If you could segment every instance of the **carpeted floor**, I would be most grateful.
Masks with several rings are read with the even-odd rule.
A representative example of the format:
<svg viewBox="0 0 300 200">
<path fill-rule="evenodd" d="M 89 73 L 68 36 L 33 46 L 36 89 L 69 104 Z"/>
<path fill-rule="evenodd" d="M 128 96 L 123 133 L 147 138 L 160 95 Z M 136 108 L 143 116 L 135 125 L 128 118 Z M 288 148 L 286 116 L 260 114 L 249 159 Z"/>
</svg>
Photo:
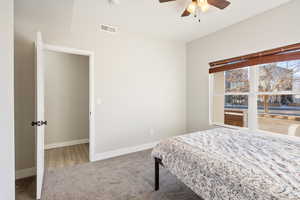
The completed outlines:
<svg viewBox="0 0 300 200">
<path fill-rule="evenodd" d="M 45 179 L 42 200 L 201 200 L 201 199 L 166 170 L 161 168 L 160 177 L 161 175 L 160 189 L 157 193 L 153 191 L 154 177 L 154 162 L 150 155 L 150 151 L 143 151 L 140 152 L 98 162 L 89 163 L 61 169 L 50 170 L 45 173 Z"/>
</svg>

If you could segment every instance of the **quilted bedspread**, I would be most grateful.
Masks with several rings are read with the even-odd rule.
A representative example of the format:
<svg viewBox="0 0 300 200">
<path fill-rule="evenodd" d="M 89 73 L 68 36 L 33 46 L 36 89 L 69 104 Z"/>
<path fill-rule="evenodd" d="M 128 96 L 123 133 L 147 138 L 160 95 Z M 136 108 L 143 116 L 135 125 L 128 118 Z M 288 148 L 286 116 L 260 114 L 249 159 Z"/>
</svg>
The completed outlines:
<svg viewBox="0 0 300 200">
<path fill-rule="evenodd" d="M 225 128 L 217 128 L 209 130 L 193 133 L 164 140 L 153 149 L 152 156 L 162 159 L 162 163 L 167 169 L 201 197 L 206 200 L 300 200 L 300 138 L 289 136 L 280 136 L 269 134 L 262 134 L 257 132 L 245 130 L 236 130 Z"/>
</svg>

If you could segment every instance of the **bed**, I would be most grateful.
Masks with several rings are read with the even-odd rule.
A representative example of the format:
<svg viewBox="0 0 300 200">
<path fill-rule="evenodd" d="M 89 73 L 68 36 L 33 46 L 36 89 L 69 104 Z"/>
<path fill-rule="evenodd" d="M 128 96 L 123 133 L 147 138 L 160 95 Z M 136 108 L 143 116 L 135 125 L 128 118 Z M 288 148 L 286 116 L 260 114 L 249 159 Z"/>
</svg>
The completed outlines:
<svg viewBox="0 0 300 200">
<path fill-rule="evenodd" d="M 210 130 L 193 133 L 168 139 L 161 142 L 153 149 L 152 154 L 155 160 L 155 190 L 159 190 L 159 167 L 162 166 L 166 168 L 193 191 L 205 200 L 293 200 L 300 200 L 300 138 L 290 136 L 281 136 L 270 134 L 262 134 L 257 132 L 245 130 L 237 130 L 226 128 L 216 128 Z"/>
</svg>

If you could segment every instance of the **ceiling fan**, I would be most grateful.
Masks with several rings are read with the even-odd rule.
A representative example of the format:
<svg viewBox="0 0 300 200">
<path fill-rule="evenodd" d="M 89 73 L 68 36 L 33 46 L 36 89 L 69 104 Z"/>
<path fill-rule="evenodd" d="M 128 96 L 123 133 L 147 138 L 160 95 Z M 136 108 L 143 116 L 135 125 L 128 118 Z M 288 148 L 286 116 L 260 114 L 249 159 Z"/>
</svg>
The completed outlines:
<svg viewBox="0 0 300 200">
<path fill-rule="evenodd" d="M 205 12 L 210 8 L 208 7 L 213 6 L 220 9 L 224 9 L 231 4 L 230 3 L 230 2 L 226 0 L 192 0 L 192 1 L 187 7 L 182 14 L 181 17 L 185 17 L 190 15 L 191 14 L 195 15 L 200 11 Z M 159 0 L 160 3 L 163 3 L 173 1 L 177 1 L 175 0 Z"/>
</svg>

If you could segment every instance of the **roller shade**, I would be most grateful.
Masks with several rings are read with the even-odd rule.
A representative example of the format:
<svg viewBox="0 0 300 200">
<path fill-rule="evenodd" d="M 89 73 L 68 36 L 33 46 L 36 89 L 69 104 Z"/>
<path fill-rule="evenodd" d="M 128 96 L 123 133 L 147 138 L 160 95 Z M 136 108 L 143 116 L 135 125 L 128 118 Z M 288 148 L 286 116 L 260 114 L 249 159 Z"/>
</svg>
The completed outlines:
<svg viewBox="0 0 300 200">
<path fill-rule="evenodd" d="M 296 43 L 298 44 L 294 44 L 269 50 L 259 52 L 246 55 L 217 61 L 211 62 L 209 64 L 210 66 L 209 73 L 214 73 L 224 71 L 241 68 L 249 66 L 254 66 L 254 65 L 270 63 L 275 62 L 287 61 L 292 60 L 296 60 L 300 59 L 300 43 Z"/>
</svg>

